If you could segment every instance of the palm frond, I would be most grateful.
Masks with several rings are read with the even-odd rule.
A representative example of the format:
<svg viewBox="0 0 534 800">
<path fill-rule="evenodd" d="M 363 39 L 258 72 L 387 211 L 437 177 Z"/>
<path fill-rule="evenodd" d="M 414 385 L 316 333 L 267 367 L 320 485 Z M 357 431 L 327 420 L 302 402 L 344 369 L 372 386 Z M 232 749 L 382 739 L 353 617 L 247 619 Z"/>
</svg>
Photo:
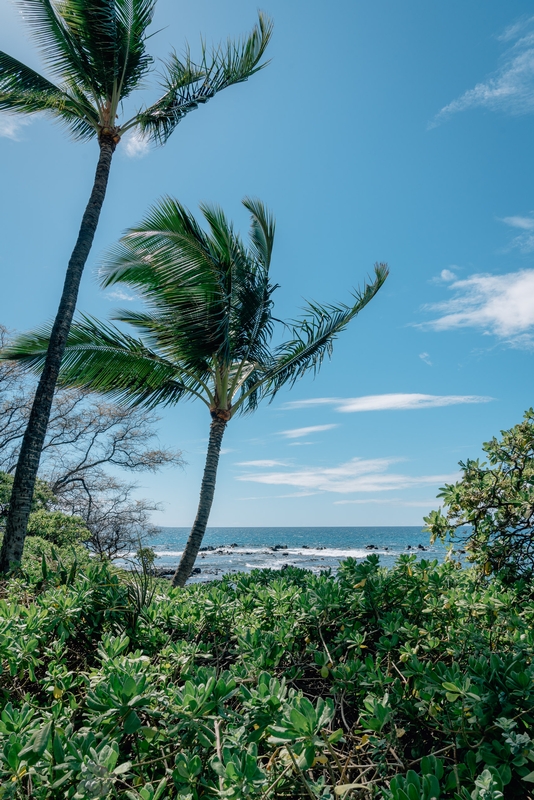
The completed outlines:
<svg viewBox="0 0 534 800">
<path fill-rule="evenodd" d="M 183 60 L 173 53 L 167 62 L 163 82 L 165 92 L 154 104 L 138 114 L 136 122 L 142 132 L 158 143 L 164 143 L 185 115 L 210 99 L 218 92 L 229 86 L 246 80 L 252 75 L 266 66 L 267 62 L 260 63 L 272 34 L 272 21 L 260 12 L 259 18 L 250 35 L 243 41 L 234 42 L 230 40 L 224 46 L 220 46 L 210 51 L 203 45 L 203 54 L 200 63 L 193 62 L 187 50 Z"/>
<path fill-rule="evenodd" d="M 268 397 L 272 400 L 279 390 L 286 384 L 291 386 L 308 371 L 317 372 L 323 362 L 325 355 L 331 355 L 333 344 L 337 336 L 372 299 L 380 289 L 388 275 L 387 264 L 375 264 L 375 280 L 353 295 L 355 301 L 351 306 L 343 305 L 322 306 L 309 302 L 304 318 L 292 321 L 292 338 L 278 346 L 274 352 L 271 364 L 264 370 L 260 377 L 252 375 L 244 392 L 244 397 L 250 391 L 250 402 L 258 403 L 260 399 Z M 253 383 L 255 377 L 257 386 Z"/>
<path fill-rule="evenodd" d="M 74 80 L 78 84 L 83 75 L 83 82 L 85 89 L 90 78 L 88 61 L 85 53 L 77 45 L 70 32 L 65 20 L 52 0 L 19 0 L 19 5 L 24 19 L 28 24 L 41 50 L 45 62 L 52 75 L 66 79 Z M 69 14 L 69 0 L 62 4 L 66 7 Z M 89 87 L 94 90 L 92 83 Z"/>
<path fill-rule="evenodd" d="M 212 275 L 212 263 L 208 238 L 194 218 L 179 202 L 167 197 L 159 201 L 149 212 L 141 223 L 128 229 L 118 243 L 108 251 L 100 267 L 101 284 L 104 289 L 118 282 L 132 286 L 145 294 L 163 283 L 179 285 L 189 281 L 201 285 Z"/>
<path fill-rule="evenodd" d="M 25 18 L 30 24 L 43 53 L 44 59 L 52 73 L 77 86 L 96 100 L 106 101 L 124 99 L 136 87 L 152 62 L 145 49 L 146 29 L 152 20 L 155 0 L 63 0 L 58 5 L 51 0 L 19 0 Z"/>
<path fill-rule="evenodd" d="M 250 232 L 251 250 L 254 257 L 268 270 L 270 266 L 275 232 L 275 221 L 273 215 L 269 212 L 261 201 L 255 198 L 245 197 L 243 200 L 243 204 L 252 215 Z"/>
<path fill-rule="evenodd" d="M 46 112 L 65 124 L 76 138 L 87 139 L 95 135 L 98 125 L 98 113 L 83 94 L 75 87 L 60 88 L 21 62 L 5 53 L 0 51 L 0 109 L 16 113 L 30 113 Z"/>
<path fill-rule="evenodd" d="M 120 403 L 154 408 L 158 405 L 174 404 L 184 397 L 198 396 L 199 383 L 194 380 L 182 381 L 179 370 L 171 363 L 147 347 L 143 342 L 120 331 L 115 326 L 103 324 L 90 317 L 82 317 L 82 322 L 72 325 L 61 367 L 59 385 L 75 386 L 102 393 Z M 3 360 L 18 361 L 34 372 L 39 373 L 43 367 L 49 342 L 50 328 L 42 328 L 34 332 L 19 336 L 0 354 Z"/>
</svg>

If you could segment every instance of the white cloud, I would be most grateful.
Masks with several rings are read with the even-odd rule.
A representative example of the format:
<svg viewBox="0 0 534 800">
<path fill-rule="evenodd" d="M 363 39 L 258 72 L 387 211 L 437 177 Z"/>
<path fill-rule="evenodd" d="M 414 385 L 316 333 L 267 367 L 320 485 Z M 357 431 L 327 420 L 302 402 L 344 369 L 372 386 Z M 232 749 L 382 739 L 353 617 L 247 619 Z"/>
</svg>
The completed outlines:
<svg viewBox="0 0 534 800">
<path fill-rule="evenodd" d="M 135 158 L 141 158 L 147 155 L 150 148 L 150 144 L 147 138 L 143 136 L 140 132 L 136 131 L 128 134 L 124 137 L 124 148 L 128 157 Z"/>
<path fill-rule="evenodd" d="M 502 221 L 511 226 L 517 228 L 529 231 L 534 230 L 534 218 L 532 217 L 510 216 L 512 217 L 505 217 Z"/>
<path fill-rule="evenodd" d="M 498 39 L 508 43 L 513 42 L 503 54 L 502 63 L 495 73 L 441 109 L 428 126 L 430 128 L 435 127 L 452 115 L 470 108 L 480 107 L 495 111 L 502 111 L 514 114 L 524 114 L 534 112 L 534 16 L 522 20 L 508 27 Z"/>
<path fill-rule="evenodd" d="M 388 394 L 365 396 L 354 398 L 317 398 L 288 402 L 284 407 L 296 409 L 328 404 L 335 406 L 336 411 L 346 413 L 386 410 L 401 410 L 439 407 L 462 404 L 467 404 L 487 402 L 493 398 L 480 396 L 434 395 L 411 393 L 393 393 Z"/>
<path fill-rule="evenodd" d="M 299 428 L 282 431 L 279 433 L 289 439 L 300 438 L 307 436 L 314 433 L 330 430 L 339 426 L 336 424 L 325 424 L 321 425 L 317 425 Z"/>
<path fill-rule="evenodd" d="M 448 269 L 443 269 L 440 274 L 440 279 L 445 282 L 448 282 L 456 280 L 456 276 L 457 277 L 455 273 Z"/>
<path fill-rule="evenodd" d="M 533 252 L 534 248 L 534 216 L 512 216 L 501 219 L 504 223 L 511 227 L 522 231 L 511 240 L 511 247 L 515 247 L 525 253 Z"/>
<path fill-rule="evenodd" d="M 31 120 L 26 117 L 21 117 L 5 113 L 0 115 L 0 137 L 10 138 L 14 141 L 20 141 L 21 137 L 20 135 L 22 128 L 30 124 Z"/>
<path fill-rule="evenodd" d="M 432 362 L 428 353 L 424 352 L 419 354 L 419 358 L 425 363 L 430 366 L 432 366 Z"/>
<path fill-rule="evenodd" d="M 106 299 L 111 300 L 116 300 L 132 302 L 138 299 L 138 298 L 135 294 L 131 294 L 119 289 L 109 292 L 104 295 Z"/>
<path fill-rule="evenodd" d="M 306 467 L 263 473 L 249 473 L 239 476 L 238 480 L 278 486 L 289 486 L 308 491 L 348 494 L 358 492 L 378 492 L 400 490 L 425 485 L 434 485 L 438 487 L 444 483 L 454 481 L 458 475 L 439 475 L 411 476 L 388 472 L 390 466 L 400 460 L 383 458 L 371 459 L 354 458 L 338 466 L 329 468 L 319 467 Z"/>
<path fill-rule="evenodd" d="M 450 300 L 428 306 L 430 310 L 439 312 L 440 316 L 424 325 L 438 331 L 469 327 L 477 328 L 505 340 L 511 345 L 521 347 L 533 345 L 532 335 L 534 326 L 534 270 L 521 270 L 521 271 L 500 275 L 476 274 L 464 280 L 454 282 L 450 287 L 456 293 Z"/>
<path fill-rule="evenodd" d="M 237 466 L 245 466 L 263 468 L 272 468 L 276 466 L 287 466 L 287 462 L 266 459 L 264 460 L 255 460 L 240 462 L 236 463 Z"/>
</svg>

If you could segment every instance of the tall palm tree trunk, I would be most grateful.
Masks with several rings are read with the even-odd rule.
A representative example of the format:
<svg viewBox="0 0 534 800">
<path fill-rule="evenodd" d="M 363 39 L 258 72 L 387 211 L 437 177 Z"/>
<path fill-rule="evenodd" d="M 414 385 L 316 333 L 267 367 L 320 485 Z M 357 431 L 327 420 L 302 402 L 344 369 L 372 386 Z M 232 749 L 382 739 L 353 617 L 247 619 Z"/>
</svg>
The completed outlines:
<svg viewBox="0 0 534 800">
<path fill-rule="evenodd" d="M 196 517 L 178 567 L 171 582 L 173 586 L 183 587 L 190 576 L 204 536 L 214 496 L 217 471 L 222 440 L 226 427 L 227 421 L 215 415 L 210 428 L 210 434 L 203 478 L 201 486 L 199 504 Z"/>
<path fill-rule="evenodd" d="M 116 144 L 111 136 L 100 136 L 100 154 L 91 195 L 83 216 L 77 240 L 69 261 L 61 298 L 51 335 L 43 372 L 39 381 L 26 430 L 23 439 L 15 474 L 5 532 L 0 555 L 0 573 L 6 573 L 13 562 L 21 562 L 27 526 L 41 454 L 46 434 L 54 393 L 64 352 L 76 305 L 82 273 L 92 245 L 106 191 L 111 163 Z"/>
</svg>

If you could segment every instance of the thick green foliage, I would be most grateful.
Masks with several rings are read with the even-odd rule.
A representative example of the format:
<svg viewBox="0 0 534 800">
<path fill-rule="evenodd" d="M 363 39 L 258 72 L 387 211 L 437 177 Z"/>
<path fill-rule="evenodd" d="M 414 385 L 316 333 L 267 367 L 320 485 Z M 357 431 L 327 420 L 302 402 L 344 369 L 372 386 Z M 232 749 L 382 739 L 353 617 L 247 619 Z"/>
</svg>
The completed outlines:
<svg viewBox="0 0 534 800">
<path fill-rule="evenodd" d="M 534 574 L 534 408 L 525 413 L 523 422 L 502 433 L 500 439 L 494 438 L 482 446 L 488 461 L 471 460 L 459 463 L 464 475 L 458 483 L 445 485 L 438 495 L 444 499 L 445 511 L 433 511 L 425 520 L 433 539 L 450 537 L 464 540 L 471 560 L 481 566 L 487 574 L 496 572 L 502 580 L 514 581 L 521 576 L 531 579 Z"/>
<path fill-rule="evenodd" d="M 6 583 L 0 605 L 0 705 L 0 796 L 22 798 L 127 798 L 131 800 L 223 798 L 382 798 L 386 800 L 487 800 L 494 798 L 531 798 L 534 775 L 534 665 L 534 599 L 522 585 L 510 589 L 477 577 L 476 572 L 403 555 L 392 570 L 381 569 L 376 555 L 361 563 L 347 559 L 336 577 L 289 568 L 280 573 L 264 570 L 178 591 L 156 580 L 147 596 L 132 590 L 133 578 L 97 561 L 68 568 L 44 558 L 39 573 L 22 574 Z"/>
<path fill-rule="evenodd" d="M 90 533 L 80 517 L 64 513 L 54 508 L 56 499 L 48 484 L 44 480 L 37 479 L 32 505 L 32 510 L 28 522 L 27 533 L 29 537 L 39 537 L 61 548 L 67 545 L 77 545 L 89 539 Z M 13 482 L 13 475 L 0 471 L 0 509 L 5 509 L 9 503 Z M 5 514 L 3 520 L 0 516 L 0 532 L 4 529 Z"/>
</svg>

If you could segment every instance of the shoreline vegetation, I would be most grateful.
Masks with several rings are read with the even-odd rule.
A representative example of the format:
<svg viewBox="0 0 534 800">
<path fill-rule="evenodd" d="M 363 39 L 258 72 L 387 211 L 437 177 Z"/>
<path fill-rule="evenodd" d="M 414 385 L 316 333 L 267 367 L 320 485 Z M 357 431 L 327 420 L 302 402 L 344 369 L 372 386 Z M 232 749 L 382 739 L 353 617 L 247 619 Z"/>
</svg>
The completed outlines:
<svg viewBox="0 0 534 800">
<path fill-rule="evenodd" d="M 137 570 L 131 573 L 90 557 L 82 546 L 57 548 L 38 537 L 29 537 L 23 568 L 2 584 L 0 611 L 3 709 L 0 720 L 0 771 L 4 798 L 127 798 L 131 800 L 227 798 L 382 798 L 386 800 L 460 800 L 531 797 L 534 778 L 534 666 L 534 601 L 530 582 L 517 580 L 512 587 L 471 567 L 404 554 L 392 568 L 381 567 L 379 555 L 371 552 L 363 561 L 344 559 L 335 575 L 288 567 L 280 571 L 265 569 L 179 589 L 151 575 L 151 551 L 140 551 Z"/>
</svg>

